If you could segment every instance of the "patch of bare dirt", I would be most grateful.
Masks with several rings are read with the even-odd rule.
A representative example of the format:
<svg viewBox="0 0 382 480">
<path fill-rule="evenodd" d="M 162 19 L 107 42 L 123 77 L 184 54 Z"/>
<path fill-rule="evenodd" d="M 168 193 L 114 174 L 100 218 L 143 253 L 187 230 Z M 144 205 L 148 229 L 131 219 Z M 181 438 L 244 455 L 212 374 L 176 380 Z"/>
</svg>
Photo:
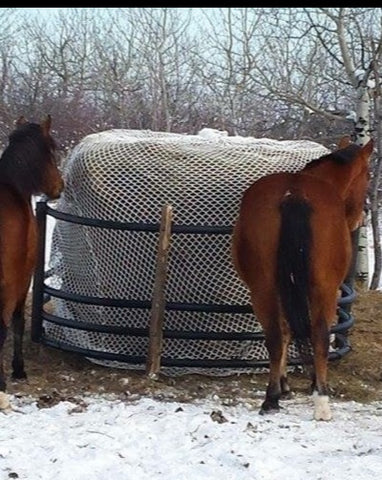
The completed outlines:
<svg viewBox="0 0 382 480">
<path fill-rule="evenodd" d="M 227 377 L 215 377 L 199 375 L 187 375 L 179 377 L 168 377 L 163 375 L 156 381 L 147 378 L 144 371 L 133 371 L 125 369 L 114 369 L 97 365 L 78 355 L 61 351 L 31 342 L 29 322 L 28 320 L 25 338 L 25 361 L 28 381 L 13 382 L 8 376 L 8 392 L 21 397 L 30 396 L 36 399 L 41 408 L 50 406 L 64 399 L 70 399 L 81 408 L 83 397 L 89 394 L 114 394 L 126 400 L 135 400 L 145 395 L 164 400 L 189 401 L 218 395 L 224 403 L 230 404 L 245 400 L 262 399 L 267 382 L 267 374 L 262 373 L 234 375 Z M 352 351 L 340 360 L 329 362 L 329 382 L 333 398 L 366 402 L 382 399 L 382 292 L 361 292 L 352 307 L 355 323 L 349 335 Z M 290 374 L 290 385 L 295 392 L 309 393 L 310 381 L 306 372 L 297 371 Z M 5 368 L 10 374 L 11 352 L 11 341 L 9 337 L 5 350 Z M 29 318 L 30 307 L 26 311 Z"/>
</svg>

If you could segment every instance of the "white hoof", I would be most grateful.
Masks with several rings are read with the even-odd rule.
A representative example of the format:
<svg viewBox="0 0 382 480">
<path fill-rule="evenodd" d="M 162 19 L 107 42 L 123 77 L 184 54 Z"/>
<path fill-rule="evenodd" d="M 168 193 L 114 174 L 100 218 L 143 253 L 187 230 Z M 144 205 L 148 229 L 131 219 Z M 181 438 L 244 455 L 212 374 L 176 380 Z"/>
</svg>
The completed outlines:
<svg viewBox="0 0 382 480">
<path fill-rule="evenodd" d="M 0 411 L 7 412 L 11 411 L 11 405 L 9 401 L 9 396 L 4 392 L 0 392 Z"/>
<path fill-rule="evenodd" d="M 318 421 L 323 420 L 323 421 L 327 421 L 331 420 L 332 416 L 331 411 L 329 404 L 329 397 L 326 395 L 320 395 L 315 391 L 314 393 L 313 391 L 314 409 L 314 419 Z"/>
</svg>

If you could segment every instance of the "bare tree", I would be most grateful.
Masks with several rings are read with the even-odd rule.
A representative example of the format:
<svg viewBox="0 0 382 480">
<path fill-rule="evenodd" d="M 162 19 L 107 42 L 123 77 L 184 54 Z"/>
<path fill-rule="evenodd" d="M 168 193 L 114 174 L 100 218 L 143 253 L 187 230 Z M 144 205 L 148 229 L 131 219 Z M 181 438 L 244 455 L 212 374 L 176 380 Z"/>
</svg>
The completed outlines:
<svg viewBox="0 0 382 480">
<path fill-rule="evenodd" d="M 255 133 L 259 125 L 262 130 L 264 121 L 262 108 L 256 100 L 259 88 L 259 83 L 252 74 L 259 54 L 257 33 L 259 25 L 263 19 L 263 9 L 245 8 L 222 8 L 218 9 L 205 9 L 201 33 L 205 39 L 204 48 L 199 52 L 201 59 L 199 75 L 203 78 L 205 89 L 209 91 L 215 105 L 216 115 L 215 126 L 227 131 L 231 134 Z"/>
<path fill-rule="evenodd" d="M 21 26 L 18 20 L 18 13 L 19 9 L 15 8 L 1 8 L 0 11 L 0 95 L 0 117 L 2 121 L 0 121 L 0 131 L 2 136 L 6 135 L 9 129 L 9 125 L 14 119 L 12 105 L 12 94 L 10 88 L 14 79 L 14 67 L 17 62 L 18 50 L 17 52 L 18 34 Z"/>
<path fill-rule="evenodd" d="M 377 93 L 374 87 L 373 72 L 381 59 L 381 9 L 339 8 L 300 8 L 295 9 L 267 9 L 260 25 L 263 30 L 258 30 L 262 58 L 258 54 L 251 75 L 273 98 L 300 109 L 300 136 L 310 135 L 308 119 L 317 115 L 321 118 L 323 127 L 320 132 L 314 132 L 314 138 L 318 139 L 328 133 L 330 123 L 332 127 L 333 138 L 349 127 L 349 122 L 353 123 L 355 141 L 360 144 L 366 143 L 370 137 L 371 127 L 371 120 L 374 116 L 372 99 Z M 373 176 L 377 191 L 380 181 L 380 172 L 374 171 Z M 373 219 L 373 229 L 378 227 L 377 209 L 372 211 Z M 368 273 L 364 271 L 358 274 L 360 280 L 367 278 Z M 292 116 L 292 121 L 296 123 L 296 116 Z M 378 238 L 379 230 L 373 234 Z M 362 269 L 367 270 L 367 263 Z M 381 267 L 376 266 L 377 273 Z"/>
<path fill-rule="evenodd" d="M 356 97 L 356 109 L 354 121 L 355 142 L 363 146 L 370 138 L 371 127 L 370 123 L 372 118 L 380 116 L 379 108 L 381 91 L 379 85 L 378 65 L 380 64 L 382 51 L 382 34 L 380 28 L 382 16 L 382 10 L 377 8 L 379 15 L 378 19 L 372 9 L 352 9 L 340 8 L 333 13 L 333 9 L 319 9 L 334 26 L 334 37 L 338 44 L 340 56 L 336 52 L 333 46 L 327 44 L 313 22 L 311 23 L 318 33 L 318 37 L 327 50 L 343 67 L 349 82 L 355 91 Z M 370 288 L 378 288 L 381 270 L 380 237 L 377 196 L 381 172 L 378 160 L 372 170 L 373 181 L 371 191 L 371 213 L 375 255 L 374 271 Z M 367 287 L 368 281 L 367 231 L 366 224 L 360 228 L 359 250 L 358 255 L 359 259 L 357 276 L 362 286 Z M 379 128 L 376 128 L 378 146 L 381 142 Z M 308 13 L 310 20 L 312 16 Z"/>
<path fill-rule="evenodd" d="M 149 105 L 152 122 L 152 129 L 165 131 L 178 130 L 182 122 L 183 100 L 187 91 L 195 82 L 195 72 L 189 67 L 194 60 L 194 42 L 192 36 L 188 31 L 191 19 L 189 10 L 183 9 L 157 8 L 136 9 L 136 18 L 138 47 L 137 53 L 145 64 L 142 68 L 145 75 L 145 87 L 146 101 Z"/>
<path fill-rule="evenodd" d="M 24 94 L 23 102 L 26 112 L 35 115 L 43 108 L 54 116 L 56 128 L 66 132 L 62 142 L 62 148 L 68 149 L 90 130 L 86 125 L 90 118 L 95 117 L 94 105 L 92 104 L 93 92 L 92 80 L 93 76 L 92 65 L 95 47 L 94 42 L 96 9 L 79 9 L 73 8 L 50 15 L 49 20 L 45 17 L 26 17 L 23 26 L 23 37 L 22 60 L 18 66 L 18 75 L 20 79 L 20 89 Z"/>
<path fill-rule="evenodd" d="M 370 201 L 371 220 L 374 250 L 374 269 L 370 284 L 370 289 L 378 289 L 381 276 L 382 264 L 382 255 L 380 229 L 379 221 L 380 217 L 379 213 L 380 201 L 379 195 L 382 171 L 382 80 L 380 77 L 379 70 L 374 62 L 374 77 L 375 81 L 374 98 L 374 106 L 373 104 L 376 142 L 376 148 L 377 154 L 371 169 L 372 175 L 370 189 L 369 193 Z"/>
</svg>

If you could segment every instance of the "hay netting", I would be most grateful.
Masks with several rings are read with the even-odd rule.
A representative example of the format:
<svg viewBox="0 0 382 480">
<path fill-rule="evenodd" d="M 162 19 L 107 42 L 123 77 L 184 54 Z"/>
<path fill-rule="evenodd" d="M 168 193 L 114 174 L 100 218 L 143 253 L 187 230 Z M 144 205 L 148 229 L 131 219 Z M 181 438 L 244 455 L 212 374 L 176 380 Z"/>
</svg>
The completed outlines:
<svg viewBox="0 0 382 480">
<path fill-rule="evenodd" d="M 227 136 L 206 130 L 197 135 L 188 135 L 129 130 L 113 130 L 87 136 L 73 150 L 67 159 L 64 170 L 66 189 L 57 206 L 57 210 L 82 217 L 127 222 L 159 223 L 163 205 L 170 204 L 173 209 L 173 224 L 180 225 L 233 226 L 243 192 L 254 181 L 264 175 L 282 171 L 297 172 L 309 162 L 329 152 L 324 146 L 308 141 L 281 141 Z M 153 232 L 107 230 L 57 220 L 53 235 L 50 264 L 53 274 L 49 281 L 51 285 L 64 291 L 88 296 L 151 301 L 154 284 L 156 255 L 159 233 Z M 172 234 L 166 288 L 166 301 L 171 302 L 241 305 L 250 304 L 248 292 L 238 279 L 231 262 L 229 234 L 185 234 Z M 163 344 L 163 357 L 182 359 L 242 359 L 247 360 L 268 359 L 263 341 L 224 341 L 168 339 Z M 46 335 L 60 342 L 89 349 L 136 356 L 147 355 L 148 337 L 96 333 L 68 328 L 44 321 Z M 149 327 L 150 310 L 87 305 L 54 297 L 52 301 L 54 314 L 78 322 L 135 327 Z M 164 329 L 183 331 L 261 332 L 253 314 L 165 311 Z M 164 373 L 200 372 L 196 368 L 181 369 L 165 368 Z M 128 368 L 139 368 L 143 366 L 100 360 L 105 364 Z M 202 368 L 203 373 L 232 373 L 232 368 L 228 371 Z"/>
</svg>

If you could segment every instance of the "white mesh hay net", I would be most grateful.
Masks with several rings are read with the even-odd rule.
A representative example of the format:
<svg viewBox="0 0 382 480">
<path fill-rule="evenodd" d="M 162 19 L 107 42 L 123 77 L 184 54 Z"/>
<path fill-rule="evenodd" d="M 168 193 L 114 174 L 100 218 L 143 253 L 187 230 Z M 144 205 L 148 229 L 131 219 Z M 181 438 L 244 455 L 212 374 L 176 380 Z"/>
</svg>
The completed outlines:
<svg viewBox="0 0 382 480">
<path fill-rule="evenodd" d="M 176 134 L 131 130 L 112 130 L 86 136 L 67 157 L 64 172 L 67 187 L 57 206 L 57 210 L 82 217 L 115 221 L 159 224 L 163 205 L 168 204 L 173 208 L 173 225 L 233 226 L 244 190 L 254 181 L 264 175 L 282 171 L 297 172 L 312 160 L 330 152 L 327 148 L 310 141 L 281 141 L 227 136 L 222 132 L 205 129 L 197 135 Z M 155 232 L 122 231 L 91 227 L 57 220 L 53 235 L 50 264 L 53 273 L 49 285 L 67 292 L 88 296 L 151 301 L 154 285 L 156 256 L 159 234 Z M 248 292 L 239 280 L 232 266 L 229 234 L 173 234 L 171 238 L 165 295 L 166 301 L 199 304 L 246 305 L 250 303 Z M 263 341 L 197 340 L 164 338 L 162 358 L 223 360 L 240 359 L 249 360 L 268 359 Z M 76 330 L 44 320 L 45 335 L 57 341 L 87 349 L 141 357 L 147 355 L 149 338 Z M 78 322 L 143 328 L 149 326 L 151 313 L 149 309 L 136 309 L 88 305 L 53 297 L 52 306 L 55 315 Z M 172 311 L 165 311 L 164 329 L 181 331 L 224 332 L 261 332 L 253 314 Z M 213 368 L 183 368 L 167 367 L 160 370 L 165 373 L 196 373 L 227 374 L 235 371 Z M 102 364 L 126 368 L 144 368 L 144 365 L 93 359 Z"/>
</svg>

